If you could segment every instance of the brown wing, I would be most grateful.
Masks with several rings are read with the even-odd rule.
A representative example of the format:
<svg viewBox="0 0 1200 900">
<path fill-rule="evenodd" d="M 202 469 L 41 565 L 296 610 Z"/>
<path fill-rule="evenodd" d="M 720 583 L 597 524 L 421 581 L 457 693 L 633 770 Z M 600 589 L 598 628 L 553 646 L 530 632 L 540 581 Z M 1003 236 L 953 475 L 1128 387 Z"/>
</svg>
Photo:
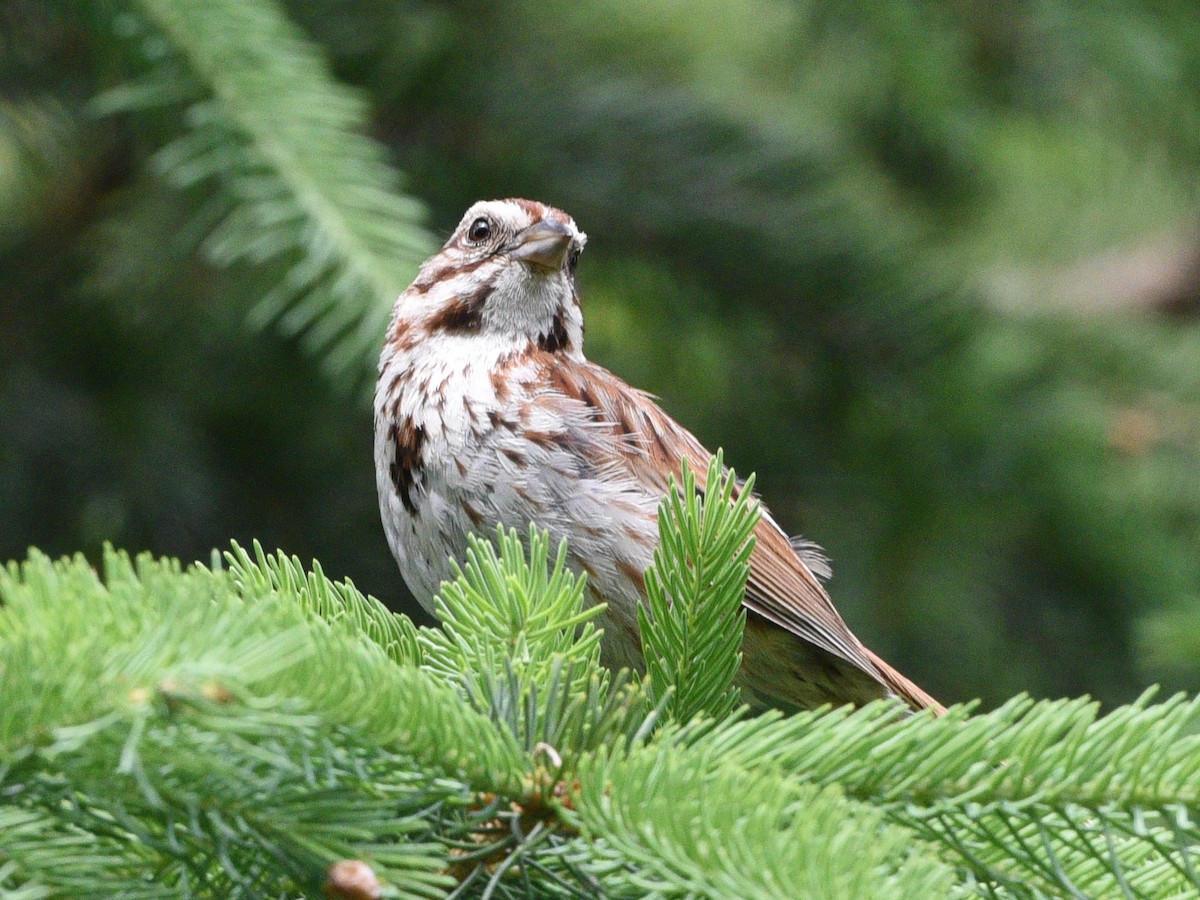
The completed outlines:
<svg viewBox="0 0 1200 900">
<path fill-rule="evenodd" d="M 945 713 L 945 707 L 929 694 L 905 676 L 900 673 L 870 650 L 864 647 L 864 651 L 877 668 L 884 682 L 894 693 L 902 698 L 914 709 L 932 709 L 939 715 Z"/>
<path fill-rule="evenodd" d="M 665 492 L 670 476 L 679 477 L 683 458 L 699 473 L 705 473 L 713 456 L 693 435 L 662 411 L 648 394 L 633 388 L 606 370 L 587 362 L 576 362 L 559 355 L 546 354 L 539 367 L 546 392 L 592 407 L 594 420 L 611 428 L 608 440 L 588 442 L 587 453 L 604 455 L 594 463 L 621 467 L 654 492 Z M 918 708 L 938 707 L 935 700 L 864 647 L 844 623 L 821 584 L 801 559 L 764 507 L 755 533 L 756 544 L 751 556 L 745 603 L 746 607 L 769 621 L 863 671 Z"/>
</svg>

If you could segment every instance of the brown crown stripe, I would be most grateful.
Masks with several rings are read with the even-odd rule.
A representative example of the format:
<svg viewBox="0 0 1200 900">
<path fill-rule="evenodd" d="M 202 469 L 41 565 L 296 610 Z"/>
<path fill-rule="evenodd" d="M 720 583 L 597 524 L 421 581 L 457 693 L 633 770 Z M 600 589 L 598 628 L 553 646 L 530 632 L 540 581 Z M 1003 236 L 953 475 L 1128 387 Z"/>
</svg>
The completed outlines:
<svg viewBox="0 0 1200 900">
<path fill-rule="evenodd" d="M 485 283 L 471 293 L 457 297 L 438 311 L 428 320 L 427 327 L 432 334 L 441 331 L 457 334 L 477 333 L 482 325 L 482 314 L 484 305 L 494 289 L 492 284 Z"/>
<path fill-rule="evenodd" d="M 565 224 L 571 221 L 571 217 L 561 209 L 536 201 L 520 198 L 512 198 L 511 202 L 515 203 L 527 213 L 534 222 L 543 219 L 552 219 Z"/>
<path fill-rule="evenodd" d="M 533 201 L 521 198 L 513 198 L 513 202 L 525 211 L 535 221 L 543 218 L 546 213 L 551 210 L 559 212 L 537 201 Z"/>
<path fill-rule="evenodd" d="M 411 418 L 406 418 L 398 425 L 393 424 L 389 433 L 389 439 L 395 443 L 395 458 L 389 468 L 390 477 L 406 510 L 411 514 L 416 514 L 416 509 L 412 494 L 416 477 L 420 472 L 422 465 L 421 454 L 426 435 L 424 427 L 413 423 Z"/>
</svg>

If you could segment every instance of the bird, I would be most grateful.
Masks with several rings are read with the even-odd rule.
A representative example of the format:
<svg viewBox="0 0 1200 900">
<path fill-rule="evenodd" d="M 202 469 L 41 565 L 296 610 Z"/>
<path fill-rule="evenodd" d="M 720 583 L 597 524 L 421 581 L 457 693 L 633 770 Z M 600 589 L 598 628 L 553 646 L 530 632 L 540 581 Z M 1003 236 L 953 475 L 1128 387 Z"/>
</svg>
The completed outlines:
<svg viewBox="0 0 1200 900">
<path fill-rule="evenodd" d="M 583 356 L 584 320 L 575 274 L 587 237 L 570 215 L 550 205 L 523 199 L 477 201 L 396 301 L 386 330 L 374 398 L 374 450 L 379 507 L 388 543 L 408 588 L 431 613 L 440 584 L 454 576 L 452 560 L 464 557 L 470 536 L 493 536 L 499 526 L 527 529 L 531 522 L 567 545 L 569 567 L 584 575 L 588 599 L 605 605 L 601 615 L 603 664 L 645 671 L 637 613 L 658 539 L 658 505 L 680 477 L 684 461 L 696 472 L 706 472 L 714 455 L 660 407 L 654 398 Z M 846 625 L 817 575 L 828 575 L 824 556 L 808 541 L 792 541 L 762 504 L 744 597 L 746 616 L 742 665 L 735 680 L 750 707 L 795 710 L 897 697 L 914 710 L 945 711 L 935 699 L 866 647 Z"/>
</svg>

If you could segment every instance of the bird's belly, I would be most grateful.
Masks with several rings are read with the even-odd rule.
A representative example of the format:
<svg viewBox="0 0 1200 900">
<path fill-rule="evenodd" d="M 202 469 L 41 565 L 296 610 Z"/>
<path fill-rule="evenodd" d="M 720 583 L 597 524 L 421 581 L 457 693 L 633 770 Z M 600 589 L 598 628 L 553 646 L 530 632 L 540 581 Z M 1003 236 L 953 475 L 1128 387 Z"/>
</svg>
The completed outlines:
<svg viewBox="0 0 1200 900">
<path fill-rule="evenodd" d="M 657 497 L 647 495 L 639 486 L 580 470 L 575 460 L 528 445 L 518 450 L 500 438 L 453 456 L 448 464 L 424 467 L 415 497 L 415 515 L 398 508 L 383 516 L 406 583 L 428 610 L 440 582 L 452 575 L 449 558 L 464 559 L 470 534 L 494 539 L 498 525 L 516 529 L 523 539 L 531 522 L 549 534 L 553 551 L 566 539 L 568 567 L 587 579 L 586 600 L 607 604 L 600 623 L 605 629 L 604 656 L 610 664 L 642 667 L 635 606 L 643 592 L 643 573 L 652 561 L 657 541 Z"/>
<path fill-rule="evenodd" d="M 434 612 L 434 598 L 441 583 L 453 576 L 450 559 L 461 560 L 466 554 L 468 529 L 464 513 L 448 501 L 445 492 L 435 489 L 413 494 L 414 510 L 407 509 L 394 494 L 381 494 L 382 517 L 387 539 L 406 585 L 420 604 L 429 612 Z"/>
</svg>

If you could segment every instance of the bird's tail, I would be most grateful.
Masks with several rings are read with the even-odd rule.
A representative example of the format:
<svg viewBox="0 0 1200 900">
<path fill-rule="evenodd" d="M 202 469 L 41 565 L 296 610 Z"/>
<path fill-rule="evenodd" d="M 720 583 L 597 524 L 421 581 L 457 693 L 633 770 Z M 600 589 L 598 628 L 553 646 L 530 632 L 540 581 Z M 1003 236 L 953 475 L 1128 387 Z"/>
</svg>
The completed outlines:
<svg viewBox="0 0 1200 900">
<path fill-rule="evenodd" d="M 869 649 L 864 647 L 866 655 L 877 669 L 885 684 L 915 710 L 932 709 L 936 715 L 942 715 L 946 711 L 944 706 L 912 681 L 900 673 Z"/>
</svg>

